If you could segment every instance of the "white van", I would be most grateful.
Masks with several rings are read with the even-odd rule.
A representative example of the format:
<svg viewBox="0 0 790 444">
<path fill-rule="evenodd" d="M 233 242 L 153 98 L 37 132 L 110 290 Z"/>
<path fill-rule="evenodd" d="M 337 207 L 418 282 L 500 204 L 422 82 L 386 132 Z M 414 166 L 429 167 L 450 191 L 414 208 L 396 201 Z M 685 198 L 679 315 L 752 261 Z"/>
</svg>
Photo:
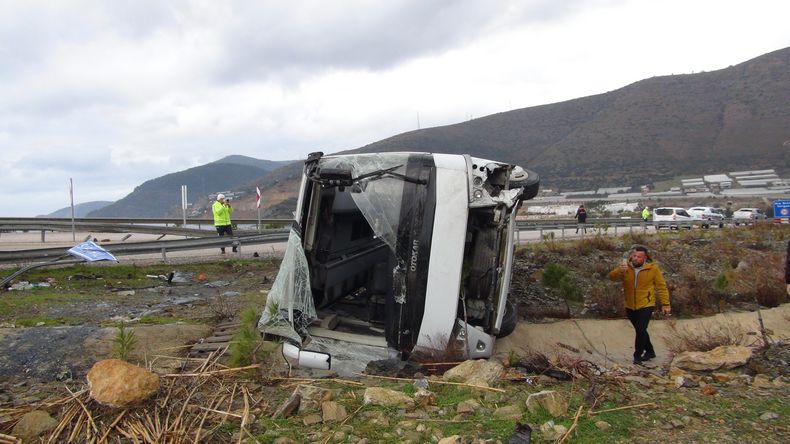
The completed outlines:
<svg viewBox="0 0 790 444">
<path fill-rule="evenodd" d="M 660 207 L 653 210 L 653 224 L 656 230 L 665 227 L 671 229 L 678 229 L 681 227 L 691 229 L 693 225 L 694 219 L 684 208 L 676 207 Z"/>
<path fill-rule="evenodd" d="M 720 228 L 724 228 L 724 221 L 723 210 L 711 207 L 692 207 L 687 210 L 688 214 L 704 228 L 708 228 L 712 225 L 716 225 Z"/>
<path fill-rule="evenodd" d="M 296 364 L 312 368 L 337 369 L 336 362 L 347 358 L 358 347 L 374 347 L 381 358 L 407 358 L 415 354 L 453 351 L 463 358 L 490 357 L 496 337 L 508 334 L 515 328 L 517 316 L 514 305 L 508 301 L 514 243 L 515 216 L 521 202 L 538 194 L 539 176 L 518 166 L 462 155 L 419 153 L 388 153 L 326 156 L 316 152 L 307 158 L 287 250 L 258 325 L 262 334 L 284 339 L 283 355 Z"/>
</svg>

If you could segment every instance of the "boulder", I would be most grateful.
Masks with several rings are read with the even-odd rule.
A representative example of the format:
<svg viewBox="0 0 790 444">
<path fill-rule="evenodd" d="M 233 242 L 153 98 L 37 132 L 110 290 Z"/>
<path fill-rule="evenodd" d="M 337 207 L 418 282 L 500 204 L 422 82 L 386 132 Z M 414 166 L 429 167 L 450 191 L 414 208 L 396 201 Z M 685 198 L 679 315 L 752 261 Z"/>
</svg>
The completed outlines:
<svg viewBox="0 0 790 444">
<path fill-rule="evenodd" d="M 595 427 L 600 430 L 602 431 L 606 431 L 610 429 L 611 425 L 607 422 L 602 420 L 598 420 L 600 421 L 595 422 Z"/>
<path fill-rule="evenodd" d="M 368 404 L 379 405 L 387 407 L 413 407 L 414 403 L 413 399 L 407 395 L 401 392 L 379 387 L 368 387 L 364 393 L 364 404 Z"/>
<path fill-rule="evenodd" d="M 674 381 L 676 388 L 687 388 L 698 387 L 699 383 L 690 377 L 688 376 L 677 376 Z"/>
<path fill-rule="evenodd" d="M 468 360 L 451 369 L 444 373 L 443 378 L 446 381 L 450 381 L 461 382 L 472 385 L 478 385 L 488 387 L 495 383 L 500 377 L 505 368 L 499 362 L 479 359 L 481 360 Z"/>
<path fill-rule="evenodd" d="M 470 399 L 463 401 L 458 404 L 456 409 L 457 413 L 461 414 L 468 413 L 473 413 L 480 408 L 480 404 L 477 400 L 473 399 Z"/>
<path fill-rule="evenodd" d="M 121 408 L 139 403 L 151 397 L 159 390 L 160 384 L 159 376 L 142 368 L 118 359 L 110 359 L 96 362 L 87 374 L 87 378 L 91 397 L 101 404 L 112 407 Z"/>
<path fill-rule="evenodd" d="M 422 389 L 418 389 L 414 395 L 414 402 L 416 406 L 421 407 L 426 407 L 436 405 L 437 399 L 437 395 L 430 391 Z"/>
<path fill-rule="evenodd" d="M 320 415 L 316 414 L 311 414 L 304 416 L 302 420 L 305 426 L 309 426 L 320 423 L 322 422 L 322 418 Z"/>
<path fill-rule="evenodd" d="M 553 441 L 560 439 L 567 432 L 567 428 L 562 425 L 555 425 L 553 421 L 548 421 L 540 426 L 540 431 L 544 438 L 548 440 Z"/>
<path fill-rule="evenodd" d="M 46 411 L 40 410 L 34 410 L 23 415 L 14 427 L 11 434 L 20 438 L 25 442 L 32 442 L 39 436 L 54 429 L 58 425 L 58 421 L 52 418 Z"/>
<path fill-rule="evenodd" d="M 341 421 L 345 419 L 348 415 L 344 406 L 334 401 L 326 401 L 321 405 L 322 411 L 323 421 L 328 422 Z"/>
<path fill-rule="evenodd" d="M 462 440 L 461 436 L 457 435 L 453 435 L 448 437 L 442 438 L 438 441 L 438 444 L 462 444 Z"/>
<path fill-rule="evenodd" d="M 300 399 L 298 410 L 299 414 L 311 413 L 320 411 L 323 403 L 332 399 L 332 391 L 330 390 L 315 386 L 304 384 L 300 384 L 295 390 L 293 395 L 298 396 Z"/>
<path fill-rule="evenodd" d="M 721 346 L 707 352 L 683 352 L 675 356 L 671 364 L 671 367 L 694 371 L 709 371 L 721 369 L 732 369 L 746 364 L 752 356 L 752 349 L 742 346 L 730 345 L 728 346 Z"/>
<path fill-rule="evenodd" d="M 769 388 L 773 387 L 773 383 L 771 378 L 767 375 L 763 374 L 756 374 L 752 382 L 752 386 L 756 388 Z"/>
<path fill-rule="evenodd" d="M 515 405 L 510 405 L 497 408 L 494 412 L 494 416 L 498 418 L 511 419 L 516 421 L 521 420 L 522 412 L 519 406 Z"/>
<path fill-rule="evenodd" d="M 555 391 L 547 390 L 536 393 L 530 394 L 526 402 L 527 409 L 533 414 L 537 413 L 541 408 L 545 410 L 555 417 L 566 415 L 569 405 L 568 400 L 562 395 Z"/>
</svg>

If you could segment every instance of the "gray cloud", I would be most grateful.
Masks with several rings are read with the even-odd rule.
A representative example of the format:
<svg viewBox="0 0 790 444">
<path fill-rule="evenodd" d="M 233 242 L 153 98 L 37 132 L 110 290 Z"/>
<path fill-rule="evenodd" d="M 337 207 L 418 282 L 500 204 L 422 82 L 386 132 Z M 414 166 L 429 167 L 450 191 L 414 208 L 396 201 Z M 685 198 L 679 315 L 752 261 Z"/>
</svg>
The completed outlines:
<svg viewBox="0 0 790 444">
<path fill-rule="evenodd" d="M 409 0 L 398 2 L 332 2 L 316 1 L 298 2 L 296 8 L 284 8 L 256 7 L 255 1 L 247 5 L 255 11 L 250 14 L 242 14 L 222 33 L 221 44 L 224 49 L 216 70 L 219 80 L 231 82 L 282 75 L 291 76 L 309 75 L 323 69 L 344 69 L 385 70 L 411 59 L 443 52 L 463 45 L 499 27 L 556 19 L 573 12 L 579 1 L 492 2 L 484 0 L 455 1 L 451 0 Z"/>
<path fill-rule="evenodd" d="M 394 1 L 156 0 L 114 1 L 92 0 L 0 0 L 0 194 L 7 198 L 0 215 L 31 215 L 45 213 L 67 205 L 67 178 L 74 177 L 77 201 L 119 199 L 144 181 L 234 154 L 279 160 L 299 158 L 311 151 L 331 152 L 353 148 L 415 128 L 418 113 L 423 127 L 447 124 L 496 112 L 603 92 L 652 75 L 721 68 L 786 45 L 790 34 L 783 22 L 790 12 L 787 1 L 766 0 L 757 7 L 702 0 L 697 2 L 634 0 L 410 0 Z M 666 22 L 673 22 L 673 32 L 664 32 Z M 715 8 L 718 20 L 707 20 Z"/>
</svg>

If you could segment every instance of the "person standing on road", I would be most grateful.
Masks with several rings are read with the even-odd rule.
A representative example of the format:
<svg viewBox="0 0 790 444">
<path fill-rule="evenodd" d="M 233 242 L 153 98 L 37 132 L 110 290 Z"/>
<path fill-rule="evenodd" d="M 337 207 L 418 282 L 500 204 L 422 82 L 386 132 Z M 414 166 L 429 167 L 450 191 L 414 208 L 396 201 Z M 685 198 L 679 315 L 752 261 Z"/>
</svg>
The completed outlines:
<svg viewBox="0 0 790 444">
<path fill-rule="evenodd" d="M 656 305 L 656 296 L 657 296 L 664 314 L 669 316 L 671 311 L 668 288 L 658 265 L 652 261 L 646 247 L 641 245 L 634 245 L 630 251 L 625 255 L 621 264 L 610 272 L 608 276 L 611 281 L 621 281 L 624 292 L 626 313 L 635 330 L 635 347 L 633 355 L 633 363 L 638 364 L 656 357 L 656 355 L 647 330 L 649 322 Z"/>
<path fill-rule="evenodd" d="M 586 235 L 586 227 L 585 222 L 586 224 L 587 213 L 582 203 L 577 210 L 575 214 L 574 218 L 577 219 L 577 225 L 576 232 L 578 234 L 580 226 L 582 229 Z"/>
<path fill-rule="evenodd" d="M 225 236 L 223 235 L 233 236 L 231 221 L 231 215 L 233 211 L 229 201 L 222 193 L 217 195 L 216 200 L 213 204 L 212 208 L 215 227 L 219 236 Z M 221 254 L 225 254 L 225 247 L 221 247 Z M 237 252 L 237 248 L 234 244 L 232 252 Z"/>
<path fill-rule="evenodd" d="M 650 215 L 650 211 L 648 206 L 645 206 L 643 210 L 642 211 L 641 215 L 644 222 L 647 223 L 649 219 Z"/>
</svg>

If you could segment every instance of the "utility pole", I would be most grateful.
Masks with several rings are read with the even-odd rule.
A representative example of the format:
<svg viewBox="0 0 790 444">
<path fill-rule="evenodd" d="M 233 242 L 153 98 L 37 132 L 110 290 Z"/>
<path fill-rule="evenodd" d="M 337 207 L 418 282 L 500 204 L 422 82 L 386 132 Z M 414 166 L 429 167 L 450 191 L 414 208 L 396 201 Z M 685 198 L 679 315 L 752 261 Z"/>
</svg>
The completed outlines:
<svg viewBox="0 0 790 444">
<path fill-rule="evenodd" d="M 186 228 L 186 221 L 187 197 L 187 185 L 182 185 L 181 188 L 181 198 L 182 204 L 181 202 L 182 210 L 182 228 Z M 189 237 L 186 234 L 185 237 Z"/>
<path fill-rule="evenodd" d="M 75 225 L 75 213 L 74 209 L 73 190 L 73 180 L 71 177 L 69 180 L 69 193 L 70 197 L 71 217 L 71 222 L 72 234 L 73 242 L 76 242 Z"/>
</svg>

